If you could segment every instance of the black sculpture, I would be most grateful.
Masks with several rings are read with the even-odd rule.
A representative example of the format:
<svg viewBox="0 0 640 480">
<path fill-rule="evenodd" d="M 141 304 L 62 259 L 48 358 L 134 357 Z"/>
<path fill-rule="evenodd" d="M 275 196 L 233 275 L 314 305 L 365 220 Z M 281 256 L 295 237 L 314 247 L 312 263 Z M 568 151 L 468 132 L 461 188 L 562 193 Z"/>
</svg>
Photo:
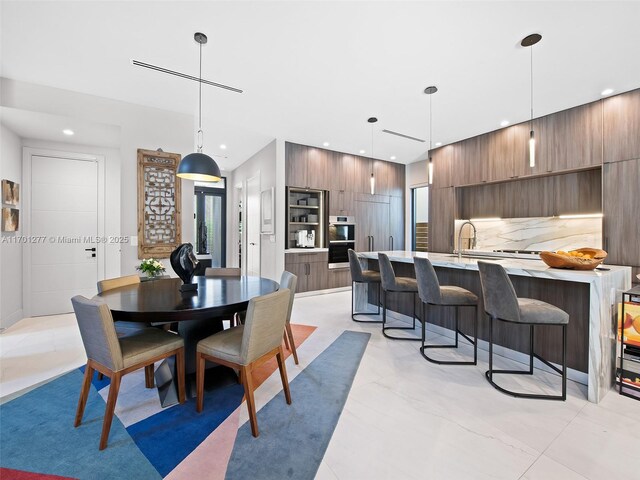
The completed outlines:
<svg viewBox="0 0 640 480">
<path fill-rule="evenodd" d="M 180 288 L 181 293 L 182 292 L 197 290 L 197 283 L 195 284 L 191 283 L 198 261 L 193 252 L 193 245 L 189 243 L 184 243 L 177 247 L 170 255 L 170 262 L 175 272 L 184 283 Z"/>
</svg>

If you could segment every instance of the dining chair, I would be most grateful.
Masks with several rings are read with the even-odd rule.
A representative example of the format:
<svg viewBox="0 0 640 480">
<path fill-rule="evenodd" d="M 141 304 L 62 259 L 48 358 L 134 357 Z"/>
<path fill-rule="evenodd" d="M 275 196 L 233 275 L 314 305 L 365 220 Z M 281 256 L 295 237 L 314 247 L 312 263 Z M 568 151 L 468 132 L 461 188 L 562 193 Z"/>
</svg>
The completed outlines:
<svg viewBox="0 0 640 480">
<path fill-rule="evenodd" d="M 394 269 L 387 255 L 383 253 L 378 253 L 379 264 L 382 290 L 382 304 L 383 308 L 382 325 L 382 332 L 385 337 L 397 340 L 416 341 L 420 341 L 420 338 L 400 336 L 394 336 L 387 333 L 388 330 L 415 330 L 416 323 L 415 306 L 415 297 L 418 292 L 417 282 L 415 278 L 396 276 Z M 413 305 L 412 326 L 387 326 L 387 304 L 389 292 L 405 293 L 409 293 L 411 297 L 411 302 Z"/>
<path fill-rule="evenodd" d="M 292 329 L 290 324 L 293 305 L 297 283 L 297 276 L 287 271 L 284 271 L 281 276 L 280 283 L 280 289 L 287 289 L 291 291 L 286 319 L 284 338 L 286 348 L 290 350 L 294 359 L 295 364 L 298 365 L 299 363 L 295 344 Z"/>
<path fill-rule="evenodd" d="M 205 277 L 241 277 L 241 268 L 233 267 L 207 267 L 205 270 Z M 233 316 L 229 320 L 231 327 L 244 323 L 244 317 L 246 314 L 245 310 L 241 312 L 234 312 Z"/>
<path fill-rule="evenodd" d="M 421 257 L 414 257 L 414 264 L 418 289 L 418 293 L 422 303 L 422 344 L 419 350 L 425 359 L 433 363 L 448 365 L 477 365 L 477 344 L 478 328 L 477 313 L 478 297 L 470 291 L 457 286 L 440 285 L 435 269 L 429 259 Z M 445 307 L 455 307 L 455 340 L 453 344 L 426 344 L 427 305 Z M 426 350 L 432 348 L 458 348 L 459 335 L 467 340 L 474 348 L 473 361 L 437 360 L 430 357 L 426 354 Z M 464 308 L 473 308 L 473 340 L 459 329 L 459 309 Z"/>
<path fill-rule="evenodd" d="M 485 311 L 490 316 L 489 329 L 489 368 L 485 373 L 485 377 L 492 386 L 503 393 L 516 397 L 536 399 L 559 400 L 566 401 L 567 363 L 567 326 L 569 322 L 569 314 L 557 307 L 537 299 L 525 298 L 518 298 L 512 283 L 502 265 L 488 262 L 478 261 L 481 287 L 484 299 Z M 529 326 L 529 370 L 501 370 L 493 368 L 493 330 L 495 321 L 499 321 L 516 324 Z M 561 395 L 547 395 L 516 392 L 500 386 L 492 379 L 495 374 L 528 375 L 533 375 L 535 357 L 561 376 Z M 534 344 L 535 326 L 553 325 L 562 327 L 562 365 L 561 369 L 535 353 Z"/>
<path fill-rule="evenodd" d="M 101 280 L 97 282 L 97 289 L 99 293 L 126 286 L 140 284 L 140 277 L 137 275 L 124 276 Z M 152 326 L 151 323 L 143 322 L 121 321 L 115 321 L 114 324 L 118 337 L 122 337 Z M 145 370 L 145 383 L 147 388 L 154 388 L 154 372 L 153 365 L 149 365 Z M 103 374 L 98 371 L 98 379 L 103 380 Z"/>
<path fill-rule="evenodd" d="M 287 405 L 292 403 L 284 360 L 282 345 L 290 299 L 293 294 L 290 289 L 281 289 L 273 293 L 251 299 L 248 306 L 245 324 L 216 333 L 198 342 L 196 358 L 196 386 L 197 394 L 196 411 L 202 412 L 204 404 L 204 382 L 205 364 L 207 360 L 232 368 L 240 370 L 240 379 L 244 387 L 252 434 L 257 438 L 259 434 L 256 412 L 252 372 L 254 368 L 275 356 L 277 360 Z"/>
<path fill-rule="evenodd" d="M 110 309 L 106 304 L 80 296 L 75 296 L 71 300 L 87 356 L 87 361 L 75 418 L 74 426 L 77 427 L 81 424 L 91 385 L 91 379 L 94 369 L 111 378 L 99 447 L 100 451 L 106 448 L 122 376 L 171 356 L 175 355 L 178 380 L 178 396 L 180 404 L 185 402 L 184 342 L 181 337 L 157 328 L 146 328 L 127 336 L 118 338 Z"/>
<path fill-rule="evenodd" d="M 348 256 L 352 281 L 351 298 L 351 315 L 353 321 L 364 323 L 381 323 L 383 320 L 362 320 L 355 317 L 362 315 L 369 315 L 369 312 L 355 312 L 354 305 L 354 296 L 355 284 L 360 283 L 377 286 L 377 293 L 378 303 L 376 315 L 380 315 L 381 287 L 381 280 L 380 273 L 377 271 L 367 269 L 363 270 L 356 252 L 352 249 L 348 249 Z"/>
</svg>

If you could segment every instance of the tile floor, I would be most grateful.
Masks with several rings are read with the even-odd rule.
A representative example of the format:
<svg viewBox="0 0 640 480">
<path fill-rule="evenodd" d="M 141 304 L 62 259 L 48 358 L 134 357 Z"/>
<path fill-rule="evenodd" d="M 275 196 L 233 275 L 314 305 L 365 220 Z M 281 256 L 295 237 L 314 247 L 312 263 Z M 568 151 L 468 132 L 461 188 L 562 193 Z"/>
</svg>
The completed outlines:
<svg viewBox="0 0 640 480">
<path fill-rule="evenodd" d="M 292 322 L 318 326 L 318 330 L 299 348 L 300 366 L 286 361 L 291 380 L 345 329 L 368 332 L 372 335 L 345 407 L 317 475 L 318 479 L 362 480 L 381 479 L 541 479 L 550 480 L 640 478 L 637 450 L 640 443 L 640 402 L 610 392 L 598 406 L 587 402 L 585 386 L 569 382 L 567 402 L 539 401 L 513 398 L 497 392 L 484 379 L 487 362 L 487 353 L 480 350 L 478 366 L 440 366 L 426 362 L 418 353 L 418 343 L 388 340 L 381 335 L 379 326 L 351 322 L 349 312 L 350 291 L 296 298 Z M 23 319 L 0 335 L 0 401 L 6 401 L 19 392 L 79 366 L 86 360 L 73 315 Z M 559 377 L 546 373 L 537 373 L 534 380 L 524 377 L 505 383 L 507 387 L 550 392 L 559 387 Z M 261 386 L 256 397 L 258 408 L 268 402 L 280 389 L 276 374 Z M 498 368 L 523 366 L 501 358 L 497 363 Z M 444 352 L 440 355 L 466 355 L 472 350 L 464 345 L 459 353 Z M 241 408 L 241 423 L 246 421 L 246 412 Z M 433 335 L 434 342 L 444 340 Z"/>
</svg>

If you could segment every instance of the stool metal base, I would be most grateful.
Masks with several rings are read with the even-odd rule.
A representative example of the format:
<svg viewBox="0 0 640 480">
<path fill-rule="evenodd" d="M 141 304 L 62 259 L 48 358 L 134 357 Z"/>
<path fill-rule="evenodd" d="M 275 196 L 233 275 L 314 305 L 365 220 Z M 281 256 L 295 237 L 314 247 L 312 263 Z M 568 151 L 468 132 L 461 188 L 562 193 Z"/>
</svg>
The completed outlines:
<svg viewBox="0 0 640 480">
<path fill-rule="evenodd" d="M 376 315 L 380 315 L 380 282 L 352 282 L 351 303 L 351 316 L 353 321 L 361 323 L 368 323 L 379 324 L 383 322 L 382 320 L 362 320 L 355 317 L 358 315 L 374 315 L 372 312 L 354 312 L 354 287 L 356 283 L 365 283 L 369 285 L 373 284 L 377 284 L 378 290 L 378 302 Z"/>
<path fill-rule="evenodd" d="M 534 324 L 529 324 L 530 328 L 530 363 L 528 371 L 518 370 L 503 370 L 493 369 L 493 321 L 498 319 L 490 318 L 489 331 L 489 370 L 485 371 L 485 376 L 488 382 L 496 389 L 501 392 L 514 397 L 536 399 L 566 401 L 566 395 L 567 365 L 566 359 L 567 343 L 567 337 L 566 333 L 567 325 L 557 325 L 562 326 L 563 334 L 563 354 L 562 369 L 558 368 L 545 359 L 534 353 Z M 534 358 L 536 358 L 561 375 L 562 381 L 562 391 L 561 395 L 530 394 L 517 392 L 512 391 L 498 385 L 493 380 L 493 374 L 500 374 L 525 375 L 533 375 L 534 363 Z"/>
<path fill-rule="evenodd" d="M 477 336 L 478 332 L 477 311 L 477 306 L 473 305 L 474 311 L 474 334 L 475 340 L 473 340 L 461 331 L 459 329 L 459 305 L 455 305 L 456 309 L 455 322 L 455 342 L 453 345 L 445 344 L 426 345 L 426 313 L 425 302 L 422 305 L 423 316 L 422 331 L 422 345 L 420 348 L 421 355 L 428 361 L 435 364 L 446 365 L 477 365 Z M 463 336 L 467 341 L 473 345 L 474 349 L 474 356 L 473 361 L 457 361 L 437 360 L 426 355 L 425 350 L 431 348 L 458 348 L 458 337 L 459 335 Z M 443 306 L 451 306 L 449 305 L 440 305 Z"/>
<path fill-rule="evenodd" d="M 387 291 L 383 289 L 382 291 L 383 293 L 383 308 L 382 331 L 383 335 L 387 338 L 395 340 L 416 341 L 420 341 L 420 338 L 402 337 L 395 336 L 385 333 L 389 330 L 415 330 L 416 325 L 415 306 L 415 296 L 417 292 L 398 291 L 395 293 L 409 293 L 412 295 L 413 307 L 413 315 L 412 319 L 413 323 L 411 327 L 386 326 L 386 314 L 387 308 L 386 304 L 387 296 Z"/>
</svg>

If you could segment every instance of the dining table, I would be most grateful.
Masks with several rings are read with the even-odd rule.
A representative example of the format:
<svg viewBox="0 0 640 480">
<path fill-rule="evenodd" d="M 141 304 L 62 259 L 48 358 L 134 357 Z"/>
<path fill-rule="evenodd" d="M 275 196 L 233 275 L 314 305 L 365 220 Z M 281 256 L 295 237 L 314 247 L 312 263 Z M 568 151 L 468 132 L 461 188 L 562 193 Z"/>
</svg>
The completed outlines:
<svg viewBox="0 0 640 480">
<path fill-rule="evenodd" d="M 185 340 L 185 372 L 191 380 L 195 379 L 197 342 L 224 329 L 222 320 L 231 319 L 234 313 L 246 311 L 249 302 L 252 298 L 278 291 L 279 283 L 270 279 L 254 276 L 226 276 L 215 277 L 195 276 L 192 282 L 198 286 L 196 290 L 183 292 L 179 289 L 183 283 L 179 278 L 162 278 L 108 290 L 96 295 L 110 308 L 114 321 L 150 323 L 154 326 L 177 323 L 178 334 Z M 157 368 L 155 374 L 156 382 L 163 406 L 171 404 L 176 401 L 174 380 L 174 362 L 168 361 Z M 214 379 L 220 375 L 206 375 Z"/>
</svg>

